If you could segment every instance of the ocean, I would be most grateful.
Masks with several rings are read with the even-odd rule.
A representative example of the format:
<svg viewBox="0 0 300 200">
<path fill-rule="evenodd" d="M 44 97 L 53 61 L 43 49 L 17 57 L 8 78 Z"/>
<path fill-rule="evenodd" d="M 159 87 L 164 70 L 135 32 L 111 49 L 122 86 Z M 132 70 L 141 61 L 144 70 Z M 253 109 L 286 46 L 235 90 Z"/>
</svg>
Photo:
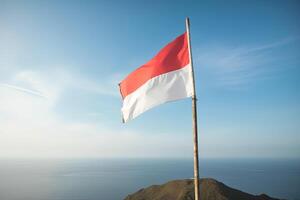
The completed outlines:
<svg viewBox="0 0 300 200">
<path fill-rule="evenodd" d="M 59 159 L 14 160 L 10 159 L 2 159 L 0 162 L 0 200 L 119 200 L 124 199 L 127 195 L 145 187 L 155 184 L 161 184 L 174 179 L 193 178 L 193 161 L 188 159 L 71 159 L 67 160 Z M 204 159 L 200 161 L 200 177 L 210 177 L 222 182 L 229 186 L 249 193 L 256 194 L 266 193 L 271 196 L 292 200 L 300 200 L 300 160 L 284 159 Z"/>
</svg>

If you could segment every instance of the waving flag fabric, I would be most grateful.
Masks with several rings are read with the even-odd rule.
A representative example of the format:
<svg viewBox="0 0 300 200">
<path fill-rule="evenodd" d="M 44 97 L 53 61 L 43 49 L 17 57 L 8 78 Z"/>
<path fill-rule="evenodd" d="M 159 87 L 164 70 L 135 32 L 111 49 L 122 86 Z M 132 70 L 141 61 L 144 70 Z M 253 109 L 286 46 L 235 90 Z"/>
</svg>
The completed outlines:
<svg viewBox="0 0 300 200">
<path fill-rule="evenodd" d="M 125 78 L 119 85 L 121 95 L 123 99 L 123 104 L 122 108 L 123 120 L 125 122 L 136 117 L 142 113 L 156 106 L 169 101 L 172 101 L 192 96 L 192 74 L 189 56 L 187 33 L 184 33 L 168 44 L 151 60 L 134 71 Z"/>
</svg>

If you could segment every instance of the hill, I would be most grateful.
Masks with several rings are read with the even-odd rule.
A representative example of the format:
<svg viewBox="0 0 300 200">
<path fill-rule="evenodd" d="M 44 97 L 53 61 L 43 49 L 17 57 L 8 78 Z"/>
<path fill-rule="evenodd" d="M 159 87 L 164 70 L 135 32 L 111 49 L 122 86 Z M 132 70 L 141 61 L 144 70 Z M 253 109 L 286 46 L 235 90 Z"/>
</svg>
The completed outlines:
<svg viewBox="0 0 300 200">
<path fill-rule="evenodd" d="M 154 185 L 147 188 L 142 189 L 133 194 L 127 196 L 124 200 L 194 200 L 194 184 L 192 179 L 186 179 L 184 180 L 176 180 L 168 182 L 162 185 Z M 224 184 L 213 179 L 207 178 L 205 179 L 200 179 L 200 199 L 203 200 L 278 200 L 278 199 L 270 197 L 264 194 L 258 195 L 252 195 L 227 186 Z"/>
</svg>

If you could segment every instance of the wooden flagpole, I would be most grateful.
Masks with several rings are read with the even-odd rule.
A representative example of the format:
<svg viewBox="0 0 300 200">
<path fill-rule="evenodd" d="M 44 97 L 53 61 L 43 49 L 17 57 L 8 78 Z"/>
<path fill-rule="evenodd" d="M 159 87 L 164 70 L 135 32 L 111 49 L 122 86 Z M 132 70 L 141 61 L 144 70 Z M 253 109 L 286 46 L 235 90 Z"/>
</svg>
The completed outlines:
<svg viewBox="0 0 300 200">
<path fill-rule="evenodd" d="M 186 19 L 186 29 L 188 40 L 189 59 L 190 61 L 192 74 L 193 86 L 192 104 L 192 108 L 193 124 L 192 122 L 193 128 L 193 132 L 194 152 L 194 180 L 195 196 L 195 200 L 200 200 L 199 181 L 199 168 L 198 149 L 198 136 L 197 117 L 197 102 L 196 93 L 195 80 L 193 64 L 191 47 L 190 30 L 190 22 L 188 16 Z"/>
</svg>

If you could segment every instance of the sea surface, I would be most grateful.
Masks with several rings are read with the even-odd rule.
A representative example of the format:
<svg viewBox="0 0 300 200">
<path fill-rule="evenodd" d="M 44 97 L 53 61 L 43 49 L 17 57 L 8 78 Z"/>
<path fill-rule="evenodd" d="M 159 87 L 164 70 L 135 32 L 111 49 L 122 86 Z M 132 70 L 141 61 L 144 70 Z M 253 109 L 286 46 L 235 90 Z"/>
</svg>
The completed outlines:
<svg viewBox="0 0 300 200">
<path fill-rule="evenodd" d="M 127 195 L 147 186 L 155 184 L 161 184 L 170 180 L 176 179 L 193 178 L 193 161 L 186 159 L 89 159 L 81 160 L 77 159 L 71 160 L 53 159 L 21 160 L 2 159 L 0 162 L 0 200 L 119 200 L 124 199 Z M 265 193 L 272 196 L 292 200 L 300 200 L 300 160 L 292 160 L 284 159 L 280 160 L 248 159 L 240 159 L 234 160 L 230 159 L 205 159 L 200 161 L 200 177 L 212 177 L 230 186 L 250 193 L 257 194 Z"/>
</svg>

